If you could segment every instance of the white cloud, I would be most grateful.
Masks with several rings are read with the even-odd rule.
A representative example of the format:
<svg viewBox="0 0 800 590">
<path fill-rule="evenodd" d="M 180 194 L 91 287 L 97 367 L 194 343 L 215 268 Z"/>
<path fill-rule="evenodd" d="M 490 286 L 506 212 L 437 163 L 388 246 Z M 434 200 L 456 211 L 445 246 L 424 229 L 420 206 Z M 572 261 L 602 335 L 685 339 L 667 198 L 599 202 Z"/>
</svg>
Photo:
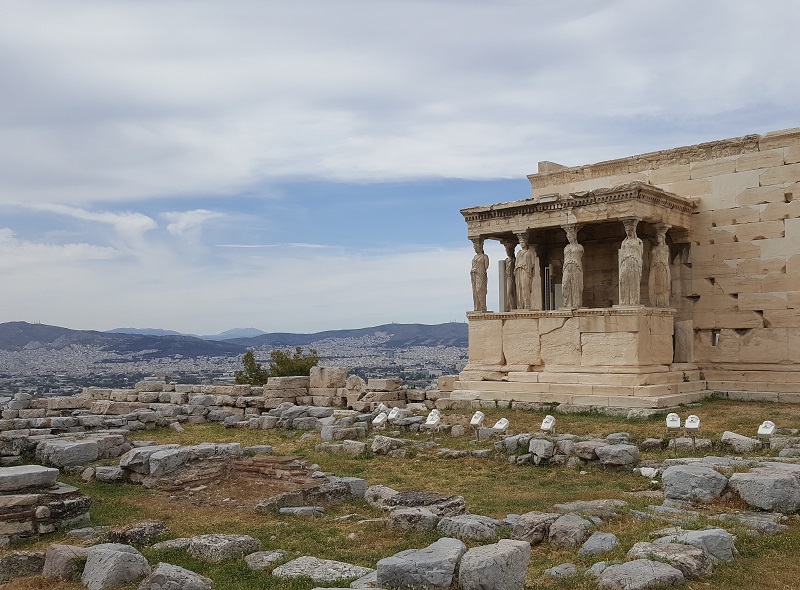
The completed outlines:
<svg viewBox="0 0 800 590">
<path fill-rule="evenodd" d="M 229 264 L 212 269 L 165 253 L 147 260 L 126 261 L 122 280 L 117 275 L 119 264 L 52 264 L 52 272 L 42 273 L 22 265 L 15 270 L 15 279 L 4 285 L 4 297 L 10 304 L 2 310 L 7 319 L 30 319 L 82 329 L 108 329 L 125 325 L 161 327 L 196 333 L 216 333 L 235 325 L 258 327 L 268 331 L 307 331 L 381 324 L 389 321 L 433 323 L 462 318 L 470 302 L 469 272 L 470 248 L 374 253 L 371 255 L 308 248 L 294 256 L 282 249 L 242 256 L 240 251 L 230 250 Z M 0 241 L 0 254 L 5 252 Z"/>
<path fill-rule="evenodd" d="M 9 273 L 24 270 L 31 270 L 43 277 L 47 276 L 43 269 L 90 261 L 114 259 L 118 253 L 112 248 L 82 243 L 54 244 L 36 242 L 18 239 L 13 231 L 8 228 L 0 228 L 0 268 Z M 8 281 L 11 275 L 6 275 L 5 284 L 16 282 L 17 278 L 13 281 Z M 48 293 L 53 293 L 48 289 Z"/>
<path fill-rule="evenodd" d="M 157 228 L 157 223 L 151 217 L 137 212 L 124 212 L 120 213 L 110 212 L 95 212 L 75 207 L 51 203 L 40 203 L 27 206 L 31 209 L 64 215 L 83 220 L 106 224 L 112 226 L 119 235 L 128 238 L 140 238 L 144 233 Z"/>
<path fill-rule="evenodd" d="M 6 83 L 0 103 L 0 200 L 77 203 L 237 192 L 264 181 L 288 177 L 358 180 L 392 180 L 425 177 L 516 178 L 532 171 L 538 158 L 576 164 L 625 153 L 789 126 L 798 119 L 799 66 L 788 46 L 800 11 L 794 3 L 721 0 L 698 3 L 687 0 L 534 3 L 309 1 L 303 4 L 244 0 L 223 8 L 217 2 L 19 3 L 6 10 L 0 26 L 3 53 L 15 59 L 0 59 L 0 74 Z"/>
<path fill-rule="evenodd" d="M 164 212 L 160 216 L 170 222 L 166 227 L 167 231 L 176 236 L 183 236 L 187 231 L 198 228 L 207 221 L 215 218 L 222 217 L 223 213 L 200 209 L 181 212 Z"/>
</svg>

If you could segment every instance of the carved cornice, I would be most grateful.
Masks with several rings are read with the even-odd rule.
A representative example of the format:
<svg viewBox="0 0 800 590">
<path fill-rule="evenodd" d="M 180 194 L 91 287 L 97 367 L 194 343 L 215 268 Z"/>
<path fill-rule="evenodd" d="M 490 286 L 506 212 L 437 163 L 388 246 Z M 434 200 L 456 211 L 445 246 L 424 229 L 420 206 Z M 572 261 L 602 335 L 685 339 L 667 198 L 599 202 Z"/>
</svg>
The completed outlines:
<svg viewBox="0 0 800 590">
<path fill-rule="evenodd" d="M 694 202 L 644 183 L 636 182 L 612 188 L 602 188 L 591 191 L 561 195 L 544 196 L 538 198 L 463 209 L 461 213 L 467 222 L 477 222 L 501 218 L 506 218 L 569 210 L 592 206 L 600 206 L 629 201 L 636 201 L 679 212 L 685 214 L 691 214 L 696 206 Z"/>
</svg>

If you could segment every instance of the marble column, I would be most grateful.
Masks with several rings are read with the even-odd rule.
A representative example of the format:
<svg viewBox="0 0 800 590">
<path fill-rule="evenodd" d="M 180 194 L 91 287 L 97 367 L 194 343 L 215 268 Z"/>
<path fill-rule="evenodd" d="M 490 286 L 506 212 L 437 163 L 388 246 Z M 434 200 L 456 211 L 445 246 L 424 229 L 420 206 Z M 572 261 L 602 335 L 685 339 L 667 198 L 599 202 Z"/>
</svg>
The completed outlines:
<svg viewBox="0 0 800 590">
<path fill-rule="evenodd" d="M 578 243 L 577 236 L 579 228 L 578 224 L 569 224 L 562 227 L 566 233 L 568 241 L 563 253 L 562 287 L 563 307 L 567 309 L 576 309 L 582 307 L 583 285 L 584 276 L 582 262 L 584 247 Z"/>
<path fill-rule="evenodd" d="M 487 307 L 486 301 L 487 297 L 489 259 L 483 250 L 483 238 L 477 238 L 472 240 L 474 246 L 475 254 L 473 258 L 470 272 L 473 296 L 474 312 L 487 312 Z"/>
<path fill-rule="evenodd" d="M 641 297 L 641 284 L 643 261 L 643 243 L 636 233 L 639 218 L 627 218 L 623 221 L 625 228 L 626 236 L 621 245 L 619 252 L 619 306 L 639 306 Z"/>
<path fill-rule="evenodd" d="M 502 240 L 502 245 L 504 246 L 507 256 L 505 260 L 504 277 L 504 307 L 501 311 L 510 312 L 517 308 L 517 291 L 515 281 L 515 262 L 516 260 L 515 249 L 518 242 L 514 240 Z"/>
<path fill-rule="evenodd" d="M 671 226 L 663 224 L 655 224 L 654 228 L 656 232 L 656 244 L 650 249 L 650 260 L 648 282 L 649 305 L 653 307 L 670 307 L 671 278 L 670 259 L 670 250 L 665 240 L 666 233 Z"/>
<path fill-rule="evenodd" d="M 514 276 L 516 288 L 516 309 L 527 310 L 532 309 L 531 293 L 532 289 L 532 283 L 535 267 L 535 253 L 529 248 L 527 234 L 526 232 L 517 234 L 518 239 L 521 249 L 516 255 L 515 262 Z"/>
</svg>

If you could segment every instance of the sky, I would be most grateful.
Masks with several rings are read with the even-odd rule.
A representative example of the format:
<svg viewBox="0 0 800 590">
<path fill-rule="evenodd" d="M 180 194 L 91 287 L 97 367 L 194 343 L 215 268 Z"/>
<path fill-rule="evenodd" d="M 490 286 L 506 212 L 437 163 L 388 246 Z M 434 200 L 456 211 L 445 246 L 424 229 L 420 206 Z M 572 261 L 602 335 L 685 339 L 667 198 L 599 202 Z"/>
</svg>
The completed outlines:
<svg viewBox="0 0 800 590">
<path fill-rule="evenodd" d="M 74 1 L 0 0 L 0 321 L 29 321 L 80 329 L 151 327 L 208 335 L 238 327 L 255 327 L 266 331 L 311 332 L 385 324 L 463 321 L 472 303 L 469 274 L 472 251 L 460 208 L 526 198 L 539 160 L 577 165 L 729 137 L 800 127 L 800 63 L 797 46 L 800 4 L 783 0 L 562 0 L 558 1 L 388 0 Z M 505 255 L 498 244 L 485 248 L 494 266 Z M 496 277 L 490 276 L 489 309 L 497 308 Z"/>
</svg>

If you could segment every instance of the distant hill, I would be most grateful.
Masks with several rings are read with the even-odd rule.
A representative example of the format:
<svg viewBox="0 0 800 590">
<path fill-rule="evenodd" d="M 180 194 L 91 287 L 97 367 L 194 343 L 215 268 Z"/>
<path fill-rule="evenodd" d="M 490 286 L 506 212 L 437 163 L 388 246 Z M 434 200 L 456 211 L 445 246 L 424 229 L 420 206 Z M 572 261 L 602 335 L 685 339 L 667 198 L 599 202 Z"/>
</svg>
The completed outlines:
<svg viewBox="0 0 800 590">
<path fill-rule="evenodd" d="M 468 340 L 468 327 L 466 323 L 451 322 L 442 324 L 431 325 L 421 324 L 392 324 L 356 329 L 326 331 L 308 334 L 282 333 L 266 333 L 255 337 L 226 340 L 226 342 L 250 347 L 263 346 L 305 346 L 317 341 L 330 338 L 357 338 L 374 335 L 390 335 L 390 340 L 381 346 L 395 348 L 414 346 L 447 346 L 466 347 Z"/>
<path fill-rule="evenodd" d="M 58 350 L 68 347 L 72 344 L 98 347 L 103 350 L 124 354 L 147 351 L 146 358 L 180 355 L 188 357 L 238 355 L 244 352 L 245 346 L 224 342 L 210 342 L 193 336 L 173 335 L 157 336 L 147 335 L 78 330 L 40 324 L 31 324 L 24 322 L 10 322 L 0 324 L 0 350 L 14 351 L 38 349 L 42 348 Z"/>
<path fill-rule="evenodd" d="M 114 329 L 105 331 L 104 333 L 133 334 L 141 335 L 164 336 L 170 336 L 168 335 L 178 336 L 191 335 L 170 330 L 166 330 L 154 328 L 116 328 Z"/>
<path fill-rule="evenodd" d="M 267 333 L 256 328 L 234 328 L 215 335 L 203 335 L 199 337 L 206 340 L 218 341 L 235 339 L 240 338 L 250 338 L 266 334 Z"/>
<path fill-rule="evenodd" d="M 397 348 L 416 346 L 444 346 L 467 347 L 467 323 L 450 323 L 434 325 L 416 324 L 392 324 L 356 329 L 327 331 L 310 334 L 280 333 L 262 333 L 256 336 L 217 340 L 208 340 L 198 337 L 169 332 L 163 335 L 156 334 L 123 332 L 118 329 L 108 332 L 70 329 L 42 324 L 32 324 L 25 322 L 0 323 L 0 350 L 15 351 L 40 349 L 61 350 L 73 344 L 98 347 L 102 350 L 124 354 L 146 351 L 145 358 L 154 358 L 178 355 L 187 357 L 241 355 L 249 347 L 284 347 L 305 346 L 321 340 L 332 338 L 358 338 L 366 336 L 378 335 L 390 338 L 380 347 Z M 216 336 L 243 331 L 247 333 L 253 329 L 235 329 Z M 144 332 L 158 329 L 140 329 Z"/>
</svg>

